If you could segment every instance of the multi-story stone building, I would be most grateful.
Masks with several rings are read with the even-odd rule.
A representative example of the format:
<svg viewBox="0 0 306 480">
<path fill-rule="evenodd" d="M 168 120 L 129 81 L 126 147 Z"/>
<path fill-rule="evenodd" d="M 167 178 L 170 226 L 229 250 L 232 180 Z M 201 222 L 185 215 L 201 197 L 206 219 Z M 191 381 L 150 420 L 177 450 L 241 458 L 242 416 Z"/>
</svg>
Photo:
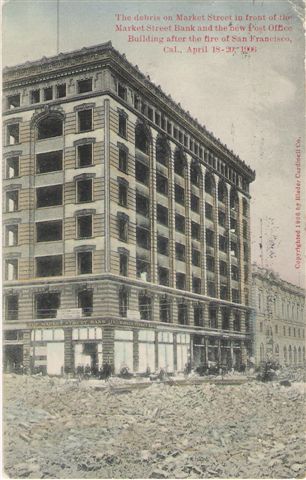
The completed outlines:
<svg viewBox="0 0 306 480">
<path fill-rule="evenodd" d="M 151 81 L 114 49 L 110 43 L 100 45 L 8 68 L 4 72 L 4 256 L 5 362 L 36 366 L 50 373 L 73 370 L 79 364 L 110 362 L 117 373 L 123 362 L 136 373 L 165 366 L 169 371 L 182 370 L 189 357 L 197 364 L 217 361 L 237 366 L 246 360 L 250 344 L 248 318 L 250 295 L 250 272 L 249 185 L 256 177 L 252 170 Z"/>
<path fill-rule="evenodd" d="M 257 365 L 270 358 L 277 361 L 282 365 L 301 365 L 305 364 L 305 330 L 306 326 L 305 315 L 305 290 L 299 287 L 281 279 L 278 274 L 268 269 L 253 265 L 252 268 L 252 300 L 255 316 L 255 320 L 253 324 L 255 328 L 254 342 L 255 346 L 255 358 Z"/>
</svg>

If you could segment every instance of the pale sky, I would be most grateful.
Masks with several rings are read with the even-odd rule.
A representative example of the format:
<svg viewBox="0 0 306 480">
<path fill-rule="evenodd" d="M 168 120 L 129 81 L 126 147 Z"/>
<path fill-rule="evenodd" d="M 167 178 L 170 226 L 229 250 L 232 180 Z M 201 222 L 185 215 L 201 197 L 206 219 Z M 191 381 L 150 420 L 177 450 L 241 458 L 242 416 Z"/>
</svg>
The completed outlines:
<svg viewBox="0 0 306 480">
<path fill-rule="evenodd" d="M 264 246 L 275 238 L 274 254 L 271 259 L 266 251 L 263 259 L 286 280 L 303 286 L 304 274 L 295 268 L 295 204 L 294 200 L 295 172 L 295 145 L 297 137 L 301 137 L 304 150 L 304 44 L 303 23 L 301 19 L 302 4 L 300 0 L 283 0 L 169 1 L 124 1 L 60 0 L 60 51 L 65 52 L 111 40 L 114 46 L 144 73 L 150 75 L 151 80 L 158 85 L 194 117 L 237 154 L 256 171 L 256 180 L 251 186 L 251 196 L 252 260 L 260 264 L 259 251 L 260 219 L 263 218 L 264 236 Z M 165 54 L 157 43 L 145 44 L 127 43 L 125 33 L 114 33 L 115 13 L 158 15 L 192 14 L 201 15 L 265 15 L 280 14 L 293 15 L 292 43 L 261 44 L 259 51 L 254 55 L 230 54 Z M 8 0 L 3 7 L 3 65 L 12 65 L 56 54 L 56 0 Z"/>
</svg>

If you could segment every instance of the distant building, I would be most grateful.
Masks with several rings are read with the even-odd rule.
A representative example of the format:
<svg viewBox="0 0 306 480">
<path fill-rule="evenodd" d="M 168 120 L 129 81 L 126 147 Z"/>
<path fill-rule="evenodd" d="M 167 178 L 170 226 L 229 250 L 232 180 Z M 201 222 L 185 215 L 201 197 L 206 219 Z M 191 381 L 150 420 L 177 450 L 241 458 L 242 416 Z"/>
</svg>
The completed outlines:
<svg viewBox="0 0 306 480">
<path fill-rule="evenodd" d="M 4 194 L 4 360 L 7 367 L 22 363 L 52 374 L 73 370 L 79 365 L 99 366 L 109 360 L 117 373 L 125 363 L 131 371 L 140 372 L 160 367 L 181 371 L 190 358 L 195 364 L 217 362 L 238 367 L 247 360 L 251 345 L 249 328 L 250 296 L 250 199 L 249 186 L 256 174 L 241 160 L 112 47 L 110 43 L 100 45 L 8 68 L 4 72 L 4 178 L 3 182 Z"/>
<path fill-rule="evenodd" d="M 254 325 L 255 329 L 254 334 L 256 363 L 259 364 L 267 358 L 274 358 L 282 365 L 301 365 L 305 364 L 305 330 L 306 326 L 305 311 L 305 290 L 297 286 L 283 280 L 277 274 L 270 270 L 253 265 L 252 274 L 252 300 L 254 309 L 255 319 Z"/>
</svg>

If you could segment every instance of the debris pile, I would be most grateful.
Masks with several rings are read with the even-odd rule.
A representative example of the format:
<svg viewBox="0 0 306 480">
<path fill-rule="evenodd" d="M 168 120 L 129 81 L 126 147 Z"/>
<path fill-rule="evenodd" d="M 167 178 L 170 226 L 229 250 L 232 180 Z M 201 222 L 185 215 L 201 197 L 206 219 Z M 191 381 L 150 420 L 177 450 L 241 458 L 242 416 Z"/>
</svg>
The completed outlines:
<svg viewBox="0 0 306 480">
<path fill-rule="evenodd" d="M 4 467 L 8 477 L 19 478 L 256 478 L 302 478 L 305 473 L 306 458 L 304 428 L 303 385 L 299 383 L 286 387 L 277 382 L 261 383 L 253 381 L 239 385 L 214 385 L 210 384 L 175 386 L 157 383 L 143 389 L 120 388 L 107 387 L 103 389 L 83 388 L 85 381 L 80 383 L 53 378 L 4 375 L 4 404 L 3 421 Z"/>
</svg>

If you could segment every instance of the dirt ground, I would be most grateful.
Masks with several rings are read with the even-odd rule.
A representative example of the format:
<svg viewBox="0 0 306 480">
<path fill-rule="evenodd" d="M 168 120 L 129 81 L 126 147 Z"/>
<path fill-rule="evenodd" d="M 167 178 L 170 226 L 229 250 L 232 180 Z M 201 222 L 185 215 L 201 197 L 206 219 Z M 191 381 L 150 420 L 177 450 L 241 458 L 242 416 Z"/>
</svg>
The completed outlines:
<svg viewBox="0 0 306 480">
<path fill-rule="evenodd" d="M 306 461 L 304 403 L 304 383 L 296 382 L 289 387 L 281 386 L 279 382 L 261 383 L 250 381 L 241 385 L 218 385 L 210 384 L 179 386 L 154 384 L 145 389 L 125 390 L 118 391 L 108 386 L 104 389 L 104 382 L 77 381 L 36 376 L 4 375 L 3 440 L 5 474 L 12 478 L 235 478 L 304 478 Z"/>
</svg>

